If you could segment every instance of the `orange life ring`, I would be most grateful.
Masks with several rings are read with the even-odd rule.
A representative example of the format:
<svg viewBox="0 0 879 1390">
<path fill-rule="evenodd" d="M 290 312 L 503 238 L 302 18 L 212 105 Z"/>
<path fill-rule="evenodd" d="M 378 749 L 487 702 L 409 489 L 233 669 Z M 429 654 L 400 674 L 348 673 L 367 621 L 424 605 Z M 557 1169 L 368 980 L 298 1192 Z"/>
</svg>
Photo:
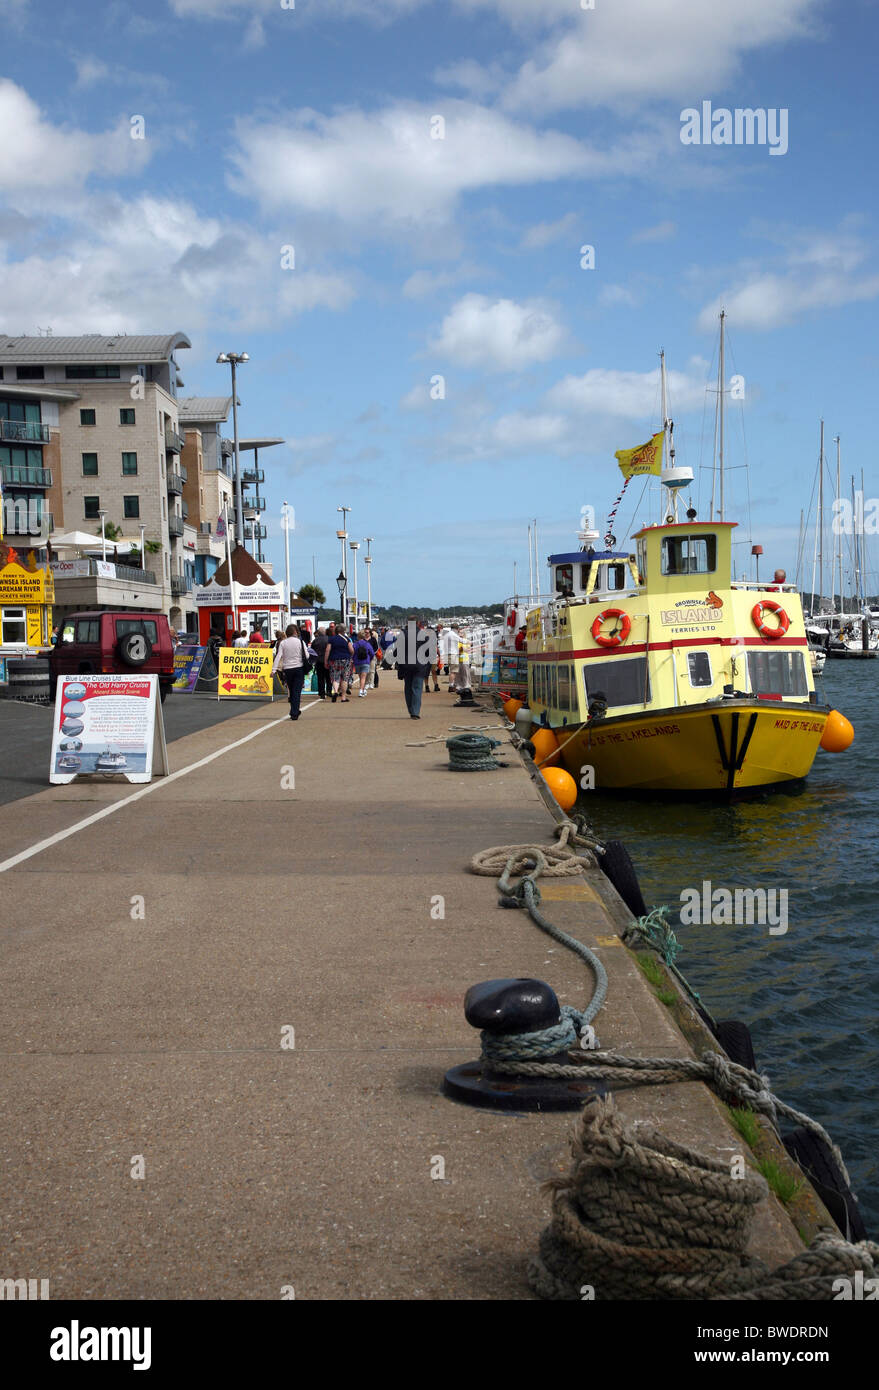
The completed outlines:
<svg viewBox="0 0 879 1390">
<path fill-rule="evenodd" d="M 769 600 L 764 600 L 755 604 L 751 614 L 752 620 L 761 637 L 767 640 L 776 640 L 784 635 L 789 629 L 790 620 L 785 610 L 776 602 Z M 764 619 L 764 610 L 768 610 L 778 618 L 778 627 L 768 627 Z"/>
<path fill-rule="evenodd" d="M 626 641 L 631 631 L 631 619 L 626 611 L 615 608 L 608 608 L 598 614 L 592 625 L 591 634 L 596 643 L 604 647 L 617 647 Z M 622 630 L 606 635 L 601 632 L 602 625 L 610 617 L 622 618 Z"/>
</svg>

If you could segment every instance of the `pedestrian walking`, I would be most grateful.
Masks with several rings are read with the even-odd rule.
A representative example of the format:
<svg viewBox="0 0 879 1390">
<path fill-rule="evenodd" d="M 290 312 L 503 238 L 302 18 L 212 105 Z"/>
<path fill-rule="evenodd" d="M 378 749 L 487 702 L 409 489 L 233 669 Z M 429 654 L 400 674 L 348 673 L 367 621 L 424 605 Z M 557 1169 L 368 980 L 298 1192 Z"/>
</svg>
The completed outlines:
<svg viewBox="0 0 879 1390">
<path fill-rule="evenodd" d="M 306 643 L 300 636 L 298 627 L 294 622 L 286 627 L 286 635 L 277 648 L 273 665 L 273 676 L 279 669 L 287 687 L 290 707 L 290 719 L 296 721 L 300 716 L 300 701 L 304 680 L 310 669 L 310 662 Z"/>
<path fill-rule="evenodd" d="M 420 720 L 420 714 L 424 679 L 429 676 L 431 665 L 429 639 L 425 635 L 424 623 L 418 623 L 413 615 L 407 619 L 406 630 L 398 635 L 394 648 L 398 678 L 403 680 L 405 701 L 410 718 Z"/>
<path fill-rule="evenodd" d="M 248 646 L 248 639 L 246 635 L 243 631 L 237 631 L 233 637 L 233 646 L 238 647 Z"/>
<path fill-rule="evenodd" d="M 375 649 L 369 640 L 367 630 L 363 630 L 354 643 L 353 651 L 354 671 L 359 680 L 358 698 L 364 698 L 367 692 L 367 682 L 370 672 L 370 668 L 375 659 Z"/>
<path fill-rule="evenodd" d="M 325 662 L 329 672 L 332 702 L 336 703 L 338 698 L 342 704 L 348 702 L 348 691 L 353 668 L 353 643 L 344 631 L 337 631 L 335 623 L 330 622 L 328 632 L 328 643 L 325 653 Z"/>
<path fill-rule="evenodd" d="M 311 645 L 315 653 L 317 684 L 317 691 L 319 700 L 325 700 L 330 692 L 330 678 L 325 659 L 329 641 L 326 631 L 322 628 L 318 628 Z"/>
</svg>

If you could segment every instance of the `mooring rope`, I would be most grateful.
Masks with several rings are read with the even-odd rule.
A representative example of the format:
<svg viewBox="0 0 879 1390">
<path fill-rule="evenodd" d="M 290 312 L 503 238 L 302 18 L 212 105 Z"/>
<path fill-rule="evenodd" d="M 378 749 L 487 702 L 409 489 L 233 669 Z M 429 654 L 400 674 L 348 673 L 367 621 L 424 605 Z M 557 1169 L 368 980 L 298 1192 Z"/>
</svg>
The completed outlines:
<svg viewBox="0 0 879 1390">
<path fill-rule="evenodd" d="M 478 733 L 470 733 L 458 734 L 446 740 L 446 746 L 449 752 L 449 766 L 454 771 L 477 771 L 498 769 L 501 765 L 492 755 L 494 748 L 500 746 L 501 740 Z"/>
<path fill-rule="evenodd" d="M 529 1283 L 545 1299 L 674 1299 L 827 1300 L 833 1298 L 833 1279 L 863 1271 L 864 1278 L 879 1272 L 879 1244 L 867 1241 L 851 1244 L 827 1230 L 819 1233 L 811 1247 L 774 1272 L 746 1251 L 754 1207 L 769 1194 L 764 1178 L 750 1169 L 733 1179 L 728 1162 L 676 1143 L 649 1126 L 626 1127 L 610 1096 L 592 1101 L 582 1110 L 572 1142 L 573 1165 L 569 1174 L 545 1185 L 553 1193 L 551 1221 L 540 1236 L 539 1254 L 528 1266 Z"/>
<path fill-rule="evenodd" d="M 499 868 L 503 865 L 498 881 L 500 905 L 506 908 L 526 908 L 535 924 L 555 940 L 581 958 L 593 974 L 594 986 L 592 997 L 584 1011 L 563 1004 L 560 1022 L 542 1030 L 500 1036 L 483 1031 L 481 1035 L 483 1056 L 498 1070 L 508 1060 L 548 1057 L 575 1046 L 603 1005 L 609 983 L 604 965 L 590 948 L 549 921 L 539 910 L 540 892 L 536 880 L 538 876 L 561 877 L 581 873 L 583 862 L 568 846 L 570 842 L 591 845 L 568 821 L 558 827 L 559 845 L 550 847 L 520 845 L 494 847 L 474 855 L 470 866 L 473 873 L 496 876 Z M 520 882 L 513 884 L 512 877 L 520 877 Z"/>
</svg>

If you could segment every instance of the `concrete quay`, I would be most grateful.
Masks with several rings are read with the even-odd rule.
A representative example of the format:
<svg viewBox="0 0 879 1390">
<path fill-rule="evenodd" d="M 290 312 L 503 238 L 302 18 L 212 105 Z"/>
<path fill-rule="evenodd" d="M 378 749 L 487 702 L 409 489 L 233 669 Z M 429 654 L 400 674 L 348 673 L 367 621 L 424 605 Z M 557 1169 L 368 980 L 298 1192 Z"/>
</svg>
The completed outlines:
<svg viewBox="0 0 879 1390">
<path fill-rule="evenodd" d="M 548 980 L 566 1003 L 583 1007 L 592 983 L 581 963 L 538 931 L 525 913 L 500 910 L 494 881 L 466 872 L 472 854 L 491 845 L 552 842 L 552 817 L 512 745 L 496 773 L 450 773 L 443 741 L 407 746 L 460 725 L 499 724 L 497 717 L 456 709 L 447 692 L 425 696 L 419 724 L 406 716 L 400 683 L 385 675 L 379 690 L 343 706 L 304 697 L 305 712 L 294 728 L 282 703 L 243 703 L 238 717 L 180 738 L 171 748 L 172 777 L 140 788 L 97 780 L 50 788 L 0 809 L 2 844 L 3 872 L 4 1007 L 0 1013 L 0 1150 L 5 1198 L 0 1215 L 2 1276 L 49 1278 L 52 1299 L 280 1299 L 294 1289 L 296 1299 L 529 1299 L 525 1270 L 549 1211 L 540 1183 L 567 1168 L 573 1114 L 507 1115 L 455 1104 L 439 1091 L 445 1069 L 480 1052 L 461 1005 L 469 984 L 496 976 L 533 975 Z M 616 934 L 630 916 L 594 866 L 579 879 L 545 884 L 542 908 L 553 921 L 599 951 L 611 986 L 595 1028 L 602 1046 L 637 1055 L 692 1055 L 683 1036 Z M 625 1118 L 651 1120 L 679 1141 L 727 1157 L 743 1147 L 719 1104 L 703 1085 L 681 1084 L 618 1093 Z M 789 1260 L 803 1245 L 785 1210 L 771 1197 L 760 1205 L 751 1247 L 773 1266 Z M 444 918 L 430 914 L 438 895 L 444 899 Z"/>
</svg>

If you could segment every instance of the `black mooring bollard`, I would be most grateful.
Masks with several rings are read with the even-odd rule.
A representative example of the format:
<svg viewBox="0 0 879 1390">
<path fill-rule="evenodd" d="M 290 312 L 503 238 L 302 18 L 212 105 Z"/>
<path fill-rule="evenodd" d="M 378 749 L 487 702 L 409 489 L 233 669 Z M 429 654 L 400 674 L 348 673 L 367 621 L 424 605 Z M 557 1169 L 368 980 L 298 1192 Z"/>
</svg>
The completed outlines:
<svg viewBox="0 0 879 1390">
<path fill-rule="evenodd" d="M 491 1059 L 481 1058 L 452 1068 L 445 1074 L 443 1089 L 447 1096 L 464 1103 L 485 1108 L 524 1112 L 579 1109 L 588 1101 L 606 1093 L 606 1086 L 586 1079 L 527 1076 L 493 1069 Z M 557 995 L 547 983 L 533 978 L 517 977 L 490 980 L 476 984 L 467 991 L 464 1002 L 465 1017 L 473 1027 L 497 1037 L 540 1032 L 561 1022 L 561 1011 Z M 538 1059 L 543 1062 L 570 1063 L 567 1050 Z"/>
</svg>

